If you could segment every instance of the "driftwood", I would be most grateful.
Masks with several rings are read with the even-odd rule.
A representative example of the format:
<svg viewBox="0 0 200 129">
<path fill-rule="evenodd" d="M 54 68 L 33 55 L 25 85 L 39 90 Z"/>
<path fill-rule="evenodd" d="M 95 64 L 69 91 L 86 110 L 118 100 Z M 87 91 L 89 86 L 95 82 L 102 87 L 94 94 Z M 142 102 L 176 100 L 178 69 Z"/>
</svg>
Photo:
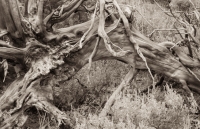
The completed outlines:
<svg viewBox="0 0 200 129">
<path fill-rule="evenodd" d="M 12 82 L 0 99 L 0 129 L 16 126 L 22 126 L 27 119 L 18 119 L 20 118 L 24 118 L 24 112 L 29 108 L 33 106 L 50 114 L 55 117 L 59 125 L 63 122 L 71 123 L 69 119 L 65 113 L 61 111 L 51 103 L 53 100 L 53 93 L 52 88 L 53 86 L 69 79 L 77 73 L 83 66 L 89 62 L 105 59 L 113 59 L 121 61 L 132 66 L 132 68 L 118 88 L 111 97 L 100 114 L 100 116 L 105 116 L 108 108 L 111 106 L 114 100 L 114 96 L 128 83 L 133 79 L 138 69 L 148 69 L 151 75 L 151 70 L 169 77 L 182 83 L 184 89 L 190 93 L 190 89 L 200 93 L 200 85 L 199 74 L 191 70 L 191 68 L 198 68 L 200 65 L 198 57 L 196 56 L 192 58 L 186 54 L 175 44 L 171 42 L 155 43 L 150 40 L 134 28 L 130 28 L 129 22 L 115 0 L 111 1 L 116 8 L 120 16 L 112 15 L 113 20 L 114 21 L 105 26 L 106 17 L 110 17 L 110 13 L 105 13 L 104 5 L 109 3 L 105 0 L 101 0 L 97 3 L 96 8 L 99 7 L 99 18 L 98 15 L 97 9 L 95 9 L 94 17 L 90 21 L 65 28 L 56 29 L 51 26 L 66 19 L 80 6 L 83 0 L 74 0 L 67 7 L 66 5 L 60 6 L 45 17 L 42 14 L 44 0 L 39 0 L 36 13 L 32 12 L 33 4 L 29 3 L 32 0 L 25 0 L 27 2 L 24 15 L 21 14 L 18 8 L 12 10 L 11 7 L 18 7 L 18 0 L 0 0 L 0 13 L 4 14 L 0 19 L 0 30 L 5 30 L 7 27 L 7 32 L 0 36 L 2 36 L 7 34 L 14 39 L 16 39 L 13 45 L 9 45 L 4 41 L 0 39 L 0 57 L 18 62 L 25 67 L 24 71 L 26 75 L 22 75 Z M 58 76 L 54 70 L 59 70 L 59 74 Z M 172 50 L 176 53 L 177 57 L 172 54 Z M 122 19 L 122 23 L 120 21 L 115 19 Z M 6 21 L 6 25 L 5 23 L 1 21 Z"/>
</svg>

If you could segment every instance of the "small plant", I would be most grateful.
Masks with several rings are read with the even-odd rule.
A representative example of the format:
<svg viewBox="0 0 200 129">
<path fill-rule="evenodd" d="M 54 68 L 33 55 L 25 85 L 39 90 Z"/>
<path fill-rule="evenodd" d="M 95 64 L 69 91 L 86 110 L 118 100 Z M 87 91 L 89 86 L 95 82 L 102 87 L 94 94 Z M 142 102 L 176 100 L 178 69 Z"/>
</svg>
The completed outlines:
<svg viewBox="0 0 200 129">
<path fill-rule="evenodd" d="M 89 114 L 88 118 L 81 119 L 77 119 L 76 129 L 131 129 L 155 129 L 159 128 L 164 129 L 189 129 L 193 127 L 200 127 L 200 121 L 193 118 L 191 114 L 195 113 L 195 109 L 197 108 L 195 101 L 192 97 L 189 100 L 190 105 L 185 105 L 183 97 L 167 85 L 166 84 L 166 89 L 163 93 L 159 89 L 155 89 L 147 95 L 141 95 L 136 92 L 132 94 L 123 94 L 119 95 L 117 99 L 107 117 L 102 118 L 95 114 Z M 162 93 L 163 97 L 161 99 L 160 96 Z"/>
</svg>

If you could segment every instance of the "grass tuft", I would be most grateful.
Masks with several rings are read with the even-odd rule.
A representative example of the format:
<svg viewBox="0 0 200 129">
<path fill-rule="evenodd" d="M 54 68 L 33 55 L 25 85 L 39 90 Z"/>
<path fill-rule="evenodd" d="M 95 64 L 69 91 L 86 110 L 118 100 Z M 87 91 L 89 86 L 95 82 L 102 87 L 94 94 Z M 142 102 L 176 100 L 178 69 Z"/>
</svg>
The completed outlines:
<svg viewBox="0 0 200 129">
<path fill-rule="evenodd" d="M 88 117 L 81 118 L 83 119 L 76 118 L 76 129 L 134 129 L 155 129 L 159 128 L 164 129 L 189 129 L 194 127 L 199 128 L 200 126 L 200 120 L 194 119 L 193 114 L 197 112 L 197 106 L 196 102 L 193 97 L 188 98 L 188 104 L 186 104 L 182 96 L 175 91 L 166 84 L 164 93 L 157 88 L 147 95 L 146 94 L 140 95 L 136 91 L 132 94 L 126 94 L 122 93 L 117 97 L 115 102 L 106 118 L 102 118 L 95 114 L 89 113 Z"/>
</svg>

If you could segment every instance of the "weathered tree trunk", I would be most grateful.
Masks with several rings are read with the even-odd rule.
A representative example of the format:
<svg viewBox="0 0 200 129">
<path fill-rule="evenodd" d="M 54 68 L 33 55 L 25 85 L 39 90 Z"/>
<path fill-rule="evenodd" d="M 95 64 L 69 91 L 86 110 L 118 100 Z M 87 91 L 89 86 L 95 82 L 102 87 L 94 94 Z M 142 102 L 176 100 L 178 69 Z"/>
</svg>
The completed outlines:
<svg viewBox="0 0 200 129">
<path fill-rule="evenodd" d="M 7 44 L 3 41 L 0 41 L 0 57 L 17 61 L 22 64 L 26 63 L 26 74 L 18 78 L 12 83 L 1 97 L 0 100 L 0 125 L 1 129 L 16 126 L 22 126 L 26 120 L 18 118 L 24 118 L 24 112 L 29 108 L 33 106 L 45 111 L 55 117 L 59 124 L 64 121 L 70 123 L 70 121 L 65 113 L 61 111 L 51 103 L 53 100 L 53 93 L 52 89 L 54 85 L 70 79 L 74 75 L 86 64 L 88 63 L 90 57 L 93 57 L 93 61 L 105 59 L 115 59 L 131 65 L 133 69 L 133 71 L 139 69 L 150 69 L 163 74 L 182 83 L 184 87 L 189 93 L 190 89 L 200 93 L 200 87 L 199 74 L 192 72 L 188 68 L 200 66 L 199 59 L 192 59 L 177 47 L 172 48 L 177 54 L 180 60 L 177 60 L 168 48 L 174 47 L 174 43 L 167 42 L 159 44 L 151 41 L 134 28 L 130 31 L 129 23 L 114 0 L 114 3 L 118 8 L 120 16 L 123 20 L 125 27 L 124 28 L 122 23 L 114 21 L 113 23 L 104 28 L 105 22 L 104 7 L 100 7 L 100 14 L 102 19 L 94 18 L 87 22 L 66 28 L 63 28 L 55 30 L 50 27 L 56 23 L 62 21 L 69 16 L 72 12 L 78 8 L 82 1 L 74 0 L 69 6 L 60 7 L 44 18 L 41 13 L 41 9 L 44 7 L 38 6 L 38 13 L 35 14 L 38 19 L 34 24 L 28 22 L 21 16 L 21 23 L 15 21 L 18 14 L 14 16 L 13 12 L 9 13 L 13 15 L 4 16 L 6 17 L 1 19 L 9 22 L 5 25 L 0 21 L 1 27 L 7 27 L 7 32 L 24 42 L 28 41 L 25 48 L 18 48 Z M 106 4 L 104 0 L 100 0 L 100 6 L 104 6 Z M 4 14 L 8 14 L 10 10 L 7 7 Z M 120 89 L 127 83 L 123 82 L 119 88 Z M 2 5 L 7 3 L 5 0 L 1 0 Z M 132 77 L 129 75 L 127 81 L 130 81 Z M 29 41 L 33 36 L 36 40 Z M 21 31 L 20 24 L 23 29 L 23 35 Z M 50 44 L 56 41 L 56 45 L 52 45 Z M 113 46 L 117 46 L 117 50 L 113 49 Z M 95 45 L 97 40 L 99 45 Z M 84 36 L 80 38 L 79 34 Z M 12 4 L 16 4 L 16 0 Z M 17 31 L 19 34 L 15 35 Z M 102 114 L 105 115 L 106 111 Z M 40 21 L 43 18 L 43 22 Z M 65 40 L 63 43 L 62 39 Z M 56 13 L 57 10 L 59 14 Z"/>
</svg>

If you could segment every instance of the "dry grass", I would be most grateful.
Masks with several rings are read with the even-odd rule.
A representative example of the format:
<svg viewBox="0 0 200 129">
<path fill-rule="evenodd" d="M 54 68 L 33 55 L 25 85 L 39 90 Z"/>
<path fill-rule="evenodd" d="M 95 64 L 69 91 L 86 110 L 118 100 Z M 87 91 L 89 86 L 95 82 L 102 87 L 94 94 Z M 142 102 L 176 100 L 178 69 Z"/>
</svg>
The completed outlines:
<svg viewBox="0 0 200 129">
<path fill-rule="evenodd" d="M 175 91 L 167 85 L 166 87 L 166 91 L 162 92 L 158 89 L 153 90 L 153 92 L 148 95 L 139 95 L 136 91 L 132 94 L 127 94 L 123 93 L 119 95 L 108 116 L 104 118 L 100 118 L 97 114 L 93 114 L 89 113 L 88 117 L 76 117 L 76 129 L 133 129 L 158 129 L 156 128 L 165 129 L 183 129 L 200 128 L 200 121 L 194 118 L 192 114 L 197 111 L 197 106 L 194 99 L 190 98 L 189 105 L 191 106 L 186 105 L 184 99 Z"/>
</svg>

